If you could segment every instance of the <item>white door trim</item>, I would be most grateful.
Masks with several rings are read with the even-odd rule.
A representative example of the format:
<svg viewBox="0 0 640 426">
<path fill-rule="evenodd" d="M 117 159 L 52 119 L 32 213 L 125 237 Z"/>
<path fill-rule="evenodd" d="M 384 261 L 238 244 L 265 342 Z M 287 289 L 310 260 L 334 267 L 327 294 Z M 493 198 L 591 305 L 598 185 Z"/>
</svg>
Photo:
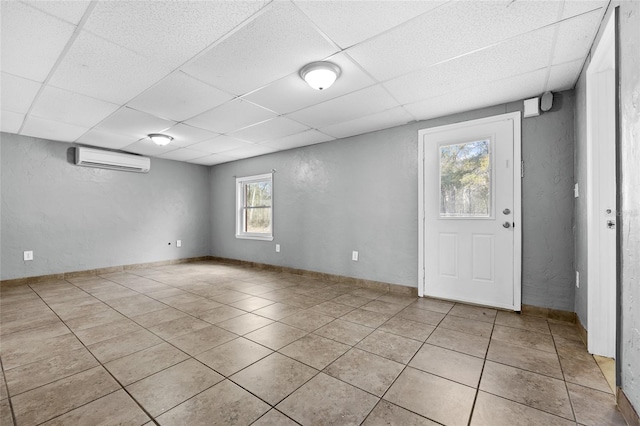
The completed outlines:
<svg viewBox="0 0 640 426">
<path fill-rule="evenodd" d="M 419 238 L 418 257 L 419 262 L 418 269 L 418 295 L 423 298 L 425 291 L 425 264 L 424 260 L 425 252 L 425 225 L 424 184 L 425 174 L 424 163 L 425 157 L 424 140 L 431 134 L 444 131 L 461 129 L 465 127 L 478 125 L 507 120 L 513 120 L 514 164 L 521 164 L 522 155 L 521 150 L 521 113 L 518 111 L 511 113 L 458 123 L 419 130 L 418 135 L 418 234 Z M 514 172 L 513 179 L 514 202 L 513 207 L 513 219 L 515 224 L 514 233 L 514 248 L 513 305 L 507 308 L 517 311 L 521 311 L 522 234 L 522 204 L 521 167 L 513 167 Z"/>
<path fill-rule="evenodd" d="M 595 354 L 615 358 L 616 345 L 616 276 L 609 276 L 602 280 L 603 269 L 600 262 L 611 262 L 611 255 L 615 263 L 616 249 L 612 253 L 598 249 L 602 246 L 598 235 L 603 225 L 600 212 L 604 207 L 600 201 L 600 190 L 599 183 L 602 179 L 601 164 L 601 156 L 597 155 L 598 145 L 606 142 L 615 153 L 616 121 L 602 123 L 597 117 L 603 113 L 615 115 L 615 103 L 605 102 L 602 93 L 603 89 L 610 91 L 604 96 L 615 100 L 615 72 L 608 75 L 599 74 L 607 70 L 615 69 L 615 14 L 611 14 L 607 22 L 600 41 L 596 47 L 586 73 L 587 153 L 587 275 L 588 282 L 587 293 L 587 310 L 588 352 Z M 603 132 L 607 135 L 601 138 L 596 135 Z M 615 204 L 607 208 L 616 209 Z M 611 219 L 616 220 L 615 214 Z"/>
</svg>

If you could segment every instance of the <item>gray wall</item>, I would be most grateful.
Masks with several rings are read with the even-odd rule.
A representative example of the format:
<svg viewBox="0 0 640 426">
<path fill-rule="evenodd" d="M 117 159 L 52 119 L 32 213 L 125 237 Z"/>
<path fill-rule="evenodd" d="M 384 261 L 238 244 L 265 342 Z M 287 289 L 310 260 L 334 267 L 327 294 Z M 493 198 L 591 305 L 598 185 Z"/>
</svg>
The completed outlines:
<svg viewBox="0 0 640 426">
<path fill-rule="evenodd" d="M 209 171 L 207 167 L 153 158 L 149 174 L 140 174 L 75 166 L 69 162 L 70 144 L 2 133 L 0 145 L 1 177 L 1 217 L 0 221 L 1 279 L 8 279 L 99 268 L 104 267 L 208 255 L 210 250 L 210 212 Z M 23 261 L 23 250 L 34 250 L 34 261 Z M 183 247 L 179 249 L 175 247 L 175 239 L 182 239 Z"/>
<path fill-rule="evenodd" d="M 613 1 L 609 8 L 605 20 L 610 16 L 616 6 L 620 7 L 619 35 L 620 69 L 620 118 L 622 131 L 620 135 L 621 153 L 621 185 L 618 189 L 622 203 L 619 226 L 622 226 L 622 233 L 620 254 L 622 265 L 620 299 L 621 332 L 620 337 L 620 357 L 617 361 L 620 371 L 621 387 L 635 408 L 640 413 L 640 230 L 640 145 L 640 3 L 636 1 Z M 580 323 L 587 326 L 587 301 L 588 279 L 586 275 L 587 257 L 586 233 L 587 229 L 586 214 L 586 199 L 577 199 L 574 211 L 576 226 L 576 265 L 581 275 L 581 286 L 576 292 L 575 304 Z M 576 152 L 575 156 L 577 181 L 582 185 L 586 185 L 586 98 L 585 66 L 576 87 Z"/>
<path fill-rule="evenodd" d="M 417 287 L 417 224 L 417 134 L 420 129 L 515 111 L 521 108 L 521 101 L 510 104 L 407 125 L 331 142 L 215 166 L 211 171 L 212 215 L 212 255 L 329 273 Z M 539 117 L 523 119 L 523 157 L 527 165 L 523 188 L 523 303 L 572 311 L 574 301 L 573 286 L 572 193 L 573 171 L 573 93 L 565 92 L 558 95 L 555 109 Z M 274 183 L 274 242 L 235 239 L 234 234 L 235 177 L 264 173 L 276 168 Z M 353 249 L 361 253 L 357 263 L 350 260 Z M 275 243 L 281 244 L 282 253 L 275 253 Z"/>
</svg>

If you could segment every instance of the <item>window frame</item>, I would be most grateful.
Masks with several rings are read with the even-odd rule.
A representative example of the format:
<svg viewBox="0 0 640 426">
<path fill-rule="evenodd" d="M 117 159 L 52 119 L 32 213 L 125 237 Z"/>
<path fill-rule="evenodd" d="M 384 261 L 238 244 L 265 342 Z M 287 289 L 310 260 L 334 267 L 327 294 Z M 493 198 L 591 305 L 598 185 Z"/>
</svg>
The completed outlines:
<svg viewBox="0 0 640 426">
<path fill-rule="evenodd" d="M 236 177 L 236 228 L 235 237 L 238 239 L 245 239 L 269 241 L 273 241 L 274 218 L 273 215 L 274 195 L 273 172 L 264 174 L 241 177 Z M 269 182 L 271 186 L 271 206 L 269 206 L 271 214 L 271 233 L 246 232 L 245 211 L 247 209 L 245 196 L 246 192 L 245 189 L 247 184 L 257 183 L 267 181 Z"/>
</svg>

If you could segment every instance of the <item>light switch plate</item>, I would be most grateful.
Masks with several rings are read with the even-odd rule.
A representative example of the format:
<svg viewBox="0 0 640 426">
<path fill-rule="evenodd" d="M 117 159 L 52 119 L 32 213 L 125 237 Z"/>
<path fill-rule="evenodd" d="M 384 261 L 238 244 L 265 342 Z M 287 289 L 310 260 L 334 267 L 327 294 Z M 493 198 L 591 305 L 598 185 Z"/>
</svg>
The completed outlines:
<svg viewBox="0 0 640 426">
<path fill-rule="evenodd" d="M 33 259 L 33 251 L 24 251 L 24 261 L 32 261 Z"/>
</svg>

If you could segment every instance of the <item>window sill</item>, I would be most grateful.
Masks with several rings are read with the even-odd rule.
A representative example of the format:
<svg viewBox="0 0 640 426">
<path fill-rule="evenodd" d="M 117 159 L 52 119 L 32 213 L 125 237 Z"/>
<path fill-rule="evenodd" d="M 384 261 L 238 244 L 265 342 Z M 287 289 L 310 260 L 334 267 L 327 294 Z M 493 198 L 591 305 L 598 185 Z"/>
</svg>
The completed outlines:
<svg viewBox="0 0 640 426">
<path fill-rule="evenodd" d="M 248 234 L 237 234 L 234 236 L 238 239 L 261 240 L 264 241 L 273 241 L 274 237 L 271 235 Z"/>
</svg>

